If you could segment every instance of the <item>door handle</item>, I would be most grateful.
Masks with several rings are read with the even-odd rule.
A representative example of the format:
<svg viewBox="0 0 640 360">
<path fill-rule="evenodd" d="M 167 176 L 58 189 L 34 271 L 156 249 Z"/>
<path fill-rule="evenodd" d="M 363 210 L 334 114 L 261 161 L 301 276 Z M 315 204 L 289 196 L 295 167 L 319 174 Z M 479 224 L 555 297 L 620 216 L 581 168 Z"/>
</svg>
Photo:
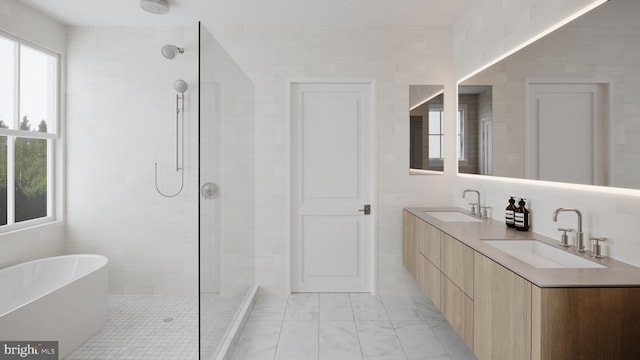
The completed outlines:
<svg viewBox="0 0 640 360">
<path fill-rule="evenodd" d="M 360 209 L 357 211 L 364 212 L 364 215 L 370 215 L 371 213 L 371 205 L 364 205 L 364 208 L 362 209 Z"/>
</svg>

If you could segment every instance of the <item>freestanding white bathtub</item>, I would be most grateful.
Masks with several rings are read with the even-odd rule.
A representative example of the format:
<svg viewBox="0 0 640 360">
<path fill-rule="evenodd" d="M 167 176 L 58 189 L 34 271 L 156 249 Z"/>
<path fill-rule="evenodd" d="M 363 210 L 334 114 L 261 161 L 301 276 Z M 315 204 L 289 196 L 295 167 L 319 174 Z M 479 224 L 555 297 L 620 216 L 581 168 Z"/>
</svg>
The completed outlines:
<svg viewBox="0 0 640 360">
<path fill-rule="evenodd" d="M 67 255 L 37 260 L 13 266 L 0 270 L 0 340 L 31 341 L 59 341 L 58 355 L 61 360 L 92 335 L 103 327 L 106 320 L 108 287 L 107 258 L 100 255 Z"/>
</svg>

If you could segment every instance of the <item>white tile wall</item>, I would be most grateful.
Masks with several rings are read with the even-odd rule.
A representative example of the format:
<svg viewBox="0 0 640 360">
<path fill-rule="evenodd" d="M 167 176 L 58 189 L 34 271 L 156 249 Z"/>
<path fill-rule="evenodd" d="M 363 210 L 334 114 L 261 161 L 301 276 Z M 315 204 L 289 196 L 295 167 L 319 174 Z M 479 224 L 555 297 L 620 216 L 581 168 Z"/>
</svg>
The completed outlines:
<svg viewBox="0 0 640 360">
<path fill-rule="evenodd" d="M 7 233 L 0 235 L 0 268 L 46 257 L 62 255 L 64 252 L 64 222 L 58 221 L 27 229 Z"/>
<path fill-rule="evenodd" d="M 93 252 L 106 255 L 110 260 L 110 294 L 128 293 L 132 294 L 193 293 L 197 291 L 197 115 L 197 27 L 191 27 L 70 27 L 67 33 L 68 48 L 67 185 L 67 252 Z M 183 192 L 175 198 L 164 198 L 157 193 L 154 184 L 154 161 L 159 163 L 159 184 L 164 192 L 174 192 L 178 187 L 179 174 L 173 170 L 175 155 L 175 94 L 173 81 L 183 79 L 190 85 L 185 102 L 185 183 Z M 174 44 L 185 48 L 185 53 L 171 61 L 161 57 L 160 50 L 164 44 Z"/>
<path fill-rule="evenodd" d="M 450 77 L 451 47 L 451 34 L 448 29 L 427 27 L 373 27 L 255 26 L 233 27 L 210 26 L 216 38 L 254 82 L 256 92 L 256 282 L 267 292 L 283 293 L 288 291 L 288 252 L 289 236 L 287 229 L 289 218 L 288 209 L 289 189 L 288 185 L 289 149 L 286 85 L 288 79 L 321 78 L 376 78 L 378 87 L 378 173 L 377 177 L 378 187 L 378 285 L 381 292 L 404 291 L 412 286 L 401 264 L 401 208 L 413 205 L 451 205 L 451 175 L 435 176 L 409 176 L 409 110 L 409 84 L 446 84 Z"/>
<path fill-rule="evenodd" d="M 456 206 L 467 207 L 461 196 L 463 189 L 472 188 L 480 190 L 487 205 L 491 206 L 494 219 L 501 219 L 509 196 L 514 195 L 528 198 L 532 214 L 532 231 L 558 238 L 557 226 L 575 226 L 575 216 L 561 216 L 556 224 L 552 220 L 553 211 L 559 207 L 578 207 L 583 211 L 585 235 L 608 236 L 610 240 L 607 245 L 611 257 L 640 266 L 640 239 L 637 235 L 637 224 L 640 220 L 640 191 L 635 190 L 613 189 L 526 181 L 510 180 L 505 178 L 458 175 L 455 181 L 453 201 Z M 454 29 L 454 72 L 458 78 L 477 68 L 533 36 L 579 9 L 595 2 L 571 0 L 558 1 L 534 0 L 519 1 L 515 7 L 500 1 L 483 0 L 475 2 L 470 10 L 459 20 Z M 509 36 L 505 36 L 505 32 L 499 29 L 509 29 Z"/>
</svg>

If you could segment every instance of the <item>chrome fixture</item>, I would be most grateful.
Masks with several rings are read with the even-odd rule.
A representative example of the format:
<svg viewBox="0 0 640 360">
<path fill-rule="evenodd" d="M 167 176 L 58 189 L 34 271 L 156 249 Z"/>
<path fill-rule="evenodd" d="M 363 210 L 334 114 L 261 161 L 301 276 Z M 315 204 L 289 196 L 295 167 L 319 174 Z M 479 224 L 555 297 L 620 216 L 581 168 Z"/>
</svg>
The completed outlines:
<svg viewBox="0 0 640 360">
<path fill-rule="evenodd" d="M 567 231 L 568 232 L 572 232 L 575 230 L 568 228 L 559 228 L 556 230 L 564 232 L 563 233 L 561 236 L 561 246 L 565 247 L 569 247 L 570 245 L 568 241 Z"/>
<path fill-rule="evenodd" d="M 560 212 L 564 212 L 568 211 L 576 213 L 578 218 L 578 227 L 576 235 L 576 243 L 574 244 L 576 251 L 581 252 L 585 252 L 584 236 L 582 230 L 582 214 L 578 209 L 574 208 L 559 208 L 554 211 L 553 216 L 553 221 L 555 222 L 557 221 L 557 217 Z"/>
<path fill-rule="evenodd" d="M 169 0 L 141 0 L 140 3 L 141 8 L 146 11 L 153 14 L 167 14 L 169 11 Z"/>
<path fill-rule="evenodd" d="M 481 216 L 481 196 L 478 190 L 471 189 L 467 189 L 463 191 L 463 198 L 465 198 L 467 192 L 475 192 L 477 195 L 477 203 L 469 203 L 470 206 L 471 204 L 471 214 Z M 485 210 L 485 218 L 486 216 L 486 208 Z M 476 205 L 477 207 L 477 214 L 476 211 Z"/>
<path fill-rule="evenodd" d="M 171 60 L 175 58 L 178 54 L 182 54 L 184 53 L 184 49 L 176 46 L 175 45 L 167 44 L 162 47 L 161 52 L 163 56 L 167 59 Z"/>
<path fill-rule="evenodd" d="M 200 191 L 201 194 L 204 199 L 207 200 L 213 199 L 217 197 L 219 192 L 219 189 L 217 185 L 211 182 L 207 182 L 202 185 Z"/>
<path fill-rule="evenodd" d="M 592 255 L 597 258 L 603 258 L 602 251 L 602 247 L 599 242 L 604 242 L 608 239 L 604 237 L 590 237 L 590 240 L 594 242 L 592 246 Z"/>
<path fill-rule="evenodd" d="M 174 82 L 174 88 L 179 94 L 176 95 L 176 157 L 175 161 L 176 165 L 176 172 L 181 172 L 181 184 L 179 190 L 174 194 L 166 194 L 161 191 L 158 186 L 157 176 L 158 162 L 155 163 L 155 186 L 158 193 L 165 197 L 175 197 L 181 192 L 184 186 L 184 171 L 183 167 L 184 161 L 184 93 L 188 87 L 187 83 L 184 80 L 180 79 Z M 180 121 L 182 126 L 180 127 Z"/>
<path fill-rule="evenodd" d="M 175 90 L 183 96 L 184 92 L 188 89 L 188 85 L 184 80 L 180 79 L 174 82 L 174 86 Z M 184 102 L 183 100 L 182 106 L 184 109 Z"/>
</svg>

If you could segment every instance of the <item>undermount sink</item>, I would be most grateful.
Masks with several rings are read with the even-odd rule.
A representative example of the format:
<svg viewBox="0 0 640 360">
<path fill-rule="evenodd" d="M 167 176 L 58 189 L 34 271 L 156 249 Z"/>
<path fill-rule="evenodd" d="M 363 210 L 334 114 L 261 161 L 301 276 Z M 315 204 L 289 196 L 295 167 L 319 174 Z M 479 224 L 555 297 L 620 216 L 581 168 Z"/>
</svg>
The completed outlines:
<svg viewBox="0 0 640 360">
<path fill-rule="evenodd" d="M 424 211 L 424 213 L 437 219 L 444 222 L 481 222 L 482 220 L 478 218 L 471 216 L 461 212 L 455 211 Z"/>
<path fill-rule="evenodd" d="M 487 244 L 492 246 L 512 256 L 517 258 L 534 267 L 539 268 L 605 268 L 607 267 L 597 263 L 567 252 L 536 240 L 482 240 Z"/>
</svg>

